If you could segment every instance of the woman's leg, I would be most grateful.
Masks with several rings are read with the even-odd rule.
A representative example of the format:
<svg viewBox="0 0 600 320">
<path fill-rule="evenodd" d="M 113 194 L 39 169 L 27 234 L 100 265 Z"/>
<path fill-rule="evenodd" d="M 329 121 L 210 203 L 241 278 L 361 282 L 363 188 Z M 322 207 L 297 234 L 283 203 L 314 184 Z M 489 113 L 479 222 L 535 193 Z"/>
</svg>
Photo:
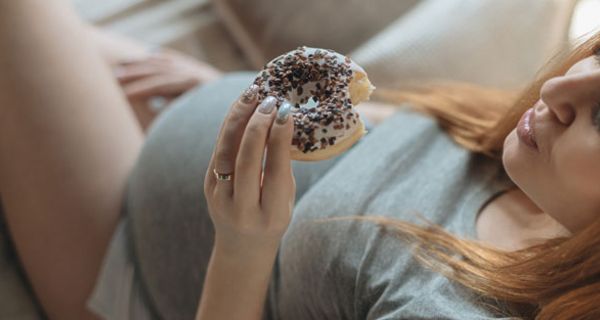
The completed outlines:
<svg viewBox="0 0 600 320">
<path fill-rule="evenodd" d="M 19 0 L 0 2 L 0 189 L 7 222 L 18 253 L 35 292 L 50 319 L 93 319 L 92 315 L 85 310 L 85 302 L 93 287 L 99 267 L 120 212 L 125 182 L 142 145 L 143 136 L 116 82 L 91 41 L 82 31 L 81 23 L 66 1 Z"/>
</svg>

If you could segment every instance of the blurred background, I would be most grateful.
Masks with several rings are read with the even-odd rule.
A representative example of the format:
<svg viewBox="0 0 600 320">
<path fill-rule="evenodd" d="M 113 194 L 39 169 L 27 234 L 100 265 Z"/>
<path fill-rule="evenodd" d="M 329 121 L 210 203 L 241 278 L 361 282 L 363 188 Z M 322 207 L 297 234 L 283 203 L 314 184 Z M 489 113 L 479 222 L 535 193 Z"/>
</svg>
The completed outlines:
<svg viewBox="0 0 600 320">
<path fill-rule="evenodd" d="M 454 79 L 507 88 L 517 87 L 530 80 L 541 65 L 550 57 L 598 28 L 600 24 L 600 0 L 369 0 L 158 0 L 72 0 L 81 16 L 95 26 L 136 40 L 148 47 L 170 47 L 186 53 L 223 71 L 256 70 L 277 55 L 301 45 L 329 48 L 349 55 L 366 69 L 373 82 L 390 84 L 434 78 Z"/>
</svg>

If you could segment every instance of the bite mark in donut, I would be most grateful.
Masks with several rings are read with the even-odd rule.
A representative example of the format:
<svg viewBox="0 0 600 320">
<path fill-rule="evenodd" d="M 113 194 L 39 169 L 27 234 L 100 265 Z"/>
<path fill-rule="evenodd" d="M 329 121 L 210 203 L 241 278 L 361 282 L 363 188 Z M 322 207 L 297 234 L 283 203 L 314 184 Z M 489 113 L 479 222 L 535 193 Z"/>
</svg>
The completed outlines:
<svg viewBox="0 0 600 320">
<path fill-rule="evenodd" d="M 313 48 L 303 46 L 277 57 L 265 65 L 264 69 L 257 75 L 254 82 L 259 88 L 259 102 L 268 96 L 275 96 L 278 100 L 277 108 L 285 98 L 294 105 L 291 116 L 294 122 L 294 133 L 291 149 L 292 159 L 307 161 L 324 160 L 345 151 L 365 134 L 364 123 L 353 106 L 367 99 L 374 88 L 369 81 L 365 71 L 350 59 L 332 50 Z"/>
</svg>

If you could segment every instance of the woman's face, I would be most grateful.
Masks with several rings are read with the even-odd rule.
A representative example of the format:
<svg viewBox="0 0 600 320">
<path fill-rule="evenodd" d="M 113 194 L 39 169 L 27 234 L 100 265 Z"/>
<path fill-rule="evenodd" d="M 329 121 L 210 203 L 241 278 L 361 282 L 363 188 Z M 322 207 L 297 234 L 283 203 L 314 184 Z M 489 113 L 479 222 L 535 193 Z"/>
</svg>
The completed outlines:
<svg viewBox="0 0 600 320">
<path fill-rule="evenodd" d="M 526 138 L 528 131 L 518 126 L 508 135 L 504 142 L 503 163 L 507 173 L 516 185 L 543 211 L 573 233 L 579 231 L 600 217 L 600 64 L 595 56 L 591 56 L 573 65 L 564 76 L 556 77 L 545 82 L 540 91 L 540 98 L 533 107 L 533 118 L 530 124 L 536 146 L 531 147 L 519 137 L 518 130 Z"/>
</svg>

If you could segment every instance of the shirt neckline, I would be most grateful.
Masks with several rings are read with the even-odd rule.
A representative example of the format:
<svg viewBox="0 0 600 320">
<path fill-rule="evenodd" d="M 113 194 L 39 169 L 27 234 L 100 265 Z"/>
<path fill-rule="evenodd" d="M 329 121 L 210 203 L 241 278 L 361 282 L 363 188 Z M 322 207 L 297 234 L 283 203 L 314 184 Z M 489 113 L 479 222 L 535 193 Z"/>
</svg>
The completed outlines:
<svg viewBox="0 0 600 320">
<path fill-rule="evenodd" d="M 459 229 L 460 233 L 470 239 L 474 240 L 478 240 L 477 236 L 476 223 L 478 217 L 484 207 L 498 197 L 512 189 L 516 186 L 505 173 L 502 167 L 499 168 L 500 172 L 491 176 L 487 182 L 483 183 L 481 187 L 471 194 L 465 201 L 459 212 L 461 216 L 465 217 L 460 224 Z M 499 178 L 498 174 L 502 175 Z"/>
</svg>

